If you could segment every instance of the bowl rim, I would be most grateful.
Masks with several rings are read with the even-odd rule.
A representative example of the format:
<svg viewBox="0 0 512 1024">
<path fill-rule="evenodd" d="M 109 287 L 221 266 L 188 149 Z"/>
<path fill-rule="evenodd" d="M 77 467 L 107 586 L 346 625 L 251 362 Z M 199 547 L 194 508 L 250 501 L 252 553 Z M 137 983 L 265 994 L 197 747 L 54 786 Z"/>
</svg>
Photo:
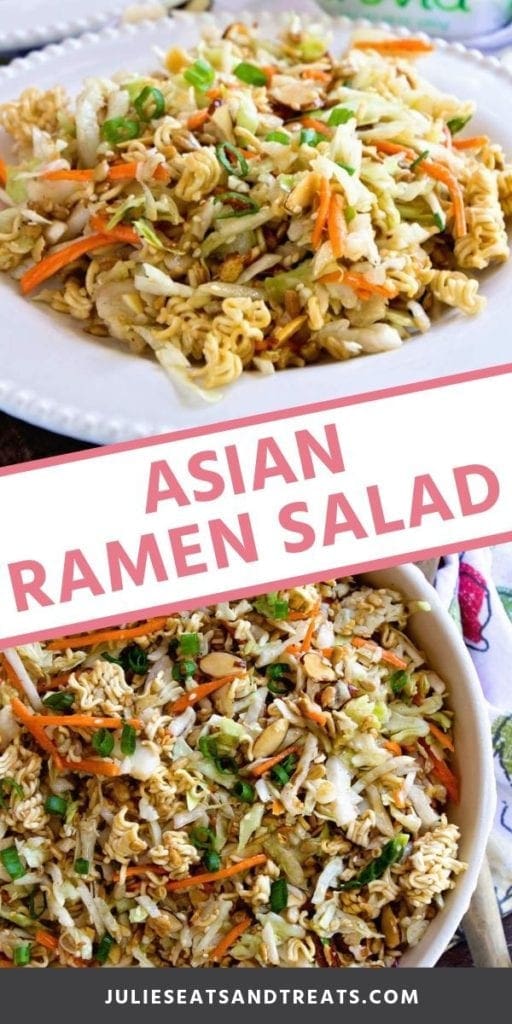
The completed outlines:
<svg viewBox="0 0 512 1024">
<path fill-rule="evenodd" d="M 436 591 L 416 565 L 406 564 L 358 574 L 358 578 L 373 585 L 383 585 L 384 578 L 392 574 L 396 579 L 396 586 L 408 597 L 428 601 L 438 626 L 444 634 L 467 695 L 466 709 L 475 741 L 473 766 L 479 778 L 479 784 L 471 804 L 469 826 L 473 833 L 464 856 L 468 866 L 466 871 L 458 877 L 455 887 L 450 893 L 445 906 L 432 921 L 419 944 L 406 952 L 398 965 L 402 970 L 411 967 L 434 967 L 443 954 L 467 911 L 478 882 L 495 816 L 497 797 L 494 773 L 492 738 L 488 713 L 478 675 L 468 651 L 454 621 L 442 603 Z M 447 681 L 450 693 L 450 680 L 448 676 Z M 455 712 L 460 699 L 454 704 Z"/>
</svg>

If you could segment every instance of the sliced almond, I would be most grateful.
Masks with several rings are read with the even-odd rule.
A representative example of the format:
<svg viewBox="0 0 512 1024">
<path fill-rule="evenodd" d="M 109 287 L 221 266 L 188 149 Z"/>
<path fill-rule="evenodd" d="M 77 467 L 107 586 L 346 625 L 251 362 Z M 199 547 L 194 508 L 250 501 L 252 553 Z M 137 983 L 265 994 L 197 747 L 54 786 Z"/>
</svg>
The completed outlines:
<svg viewBox="0 0 512 1024">
<path fill-rule="evenodd" d="M 199 664 L 202 672 L 214 678 L 221 678 L 225 676 L 241 674 L 245 669 L 246 666 L 243 660 L 227 652 L 219 652 L 210 653 L 201 659 Z"/>
<path fill-rule="evenodd" d="M 280 718 L 267 727 L 254 743 L 253 750 L 253 755 L 254 759 L 269 756 L 276 752 L 283 742 L 288 731 L 288 722 L 285 718 Z"/>
<path fill-rule="evenodd" d="M 334 681 L 336 677 L 335 673 L 331 666 L 321 655 L 314 652 L 310 652 L 305 655 L 303 663 L 307 676 L 316 681 Z"/>
</svg>

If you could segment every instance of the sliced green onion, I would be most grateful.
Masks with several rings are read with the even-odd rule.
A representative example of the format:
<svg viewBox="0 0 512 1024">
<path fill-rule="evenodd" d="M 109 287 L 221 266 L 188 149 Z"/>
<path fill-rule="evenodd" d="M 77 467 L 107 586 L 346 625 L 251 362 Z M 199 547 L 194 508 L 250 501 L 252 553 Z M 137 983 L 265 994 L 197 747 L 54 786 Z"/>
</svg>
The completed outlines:
<svg viewBox="0 0 512 1024">
<path fill-rule="evenodd" d="M 102 138 L 112 145 L 117 145 L 135 139 L 139 137 L 141 129 L 139 121 L 133 119 L 122 117 L 108 119 L 102 126 L 101 130 Z"/>
<path fill-rule="evenodd" d="M 271 778 L 282 787 L 288 783 L 294 773 L 297 762 L 297 758 L 294 754 L 290 754 L 287 758 L 280 763 L 274 766 L 271 772 Z"/>
<path fill-rule="evenodd" d="M 22 967 L 27 965 L 30 963 L 31 955 L 31 946 L 28 942 L 24 944 L 14 948 L 13 955 L 13 962 L 16 967 Z"/>
<path fill-rule="evenodd" d="M 46 896 L 43 890 L 34 888 L 30 894 L 28 903 L 29 915 L 32 920 L 39 920 L 46 910 L 47 904 Z"/>
<path fill-rule="evenodd" d="M 195 88 L 199 92 L 206 92 L 213 84 L 215 80 L 215 70 L 207 61 L 200 59 L 185 70 L 184 75 L 185 80 Z"/>
<path fill-rule="evenodd" d="M 113 751 L 115 743 L 114 738 L 109 730 L 103 728 L 93 733 L 91 740 L 91 744 L 94 750 L 102 757 L 108 757 Z"/>
<path fill-rule="evenodd" d="M 417 169 L 423 161 L 424 162 L 430 155 L 430 150 L 425 150 L 419 155 L 415 161 L 411 164 L 410 169 L 412 171 Z"/>
<path fill-rule="evenodd" d="M 340 891 L 348 891 L 361 888 L 371 882 L 381 878 L 384 874 L 387 868 L 402 860 L 405 850 L 409 842 L 409 836 L 404 833 L 399 833 L 383 847 L 381 854 L 373 860 L 352 879 L 339 886 Z"/>
<path fill-rule="evenodd" d="M 204 850 L 215 849 L 216 836 L 211 828 L 204 826 L 195 826 L 190 833 L 191 843 L 198 849 Z"/>
<path fill-rule="evenodd" d="M 289 612 L 289 602 L 283 599 L 278 597 L 277 593 L 270 593 L 268 595 L 258 598 L 253 602 L 256 609 L 259 613 L 265 616 L 279 621 L 286 618 Z"/>
<path fill-rule="evenodd" d="M 339 107 L 332 110 L 328 121 L 329 126 L 334 127 L 348 123 L 352 119 L 356 117 L 355 113 L 347 108 Z"/>
<path fill-rule="evenodd" d="M 289 145 L 291 142 L 291 137 L 284 132 L 280 131 L 273 131 L 266 136 L 265 141 L 270 142 L 274 142 L 278 143 L 282 145 Z"/>
<path fill-rule="evenodd" d="M 136 747 L 136 731 L 134 727 L 126 723 L 123 727 L 120 744 L 122 753 L 126 756 L 130 756 L 134 754 Z"/>
<path fill-rule="evenodd" d="M 226 219 L 232 217 L 241 217 L 259 212 L 261 208 L 259 204 L 252 200 L 249 196 L 235 192 L 226 192 L 216 197 L 216 201 L 232 208 L 227 212 L 221 212 L 216 219 Z"/>
<path fill-rule="evenodd" d="M 49 814 L 65 817 L 68 805 L 67 801 L 63 798 L 57 795 L 51 795 L 45 800 L 44 807 L 45 811 Z"/>
<path fill-rule="evenodd" d="M 186 657 L 190 656 L 194 657 L 200 654 L 201 645 L 200 638 L 198 633 L 184 633 L 179 640 L 179 649 L 181 654 Z"/>
<path fill-rule="evenodd" d="M 274 680 L 270 679 L 267 684 L 268 691 L 276 696 L 282 696 L 286 695 L 290 691 L 291 685 L 289 681 L 285 680 Z"/>
<path fill-rule="evenodd" d="M 138 644 L 133 644 L 123 650 L 121 657 L 121 662 L 125 670 L 130 670 L 138 675 L 142 675 L 147 672 L 149 665 L 149 660 L 145 650 L 143 650 Z"/>
<path fill-rule="evenodd" d="M 146 86 L 134 101 L 134 108 L 142 121 L 146 121 L 157 120 L 164 116 L 166 107 L 163 93 L 158 89 L 152 86 Z"/>
<path fill-rule="evenodd" d="M 288 886 L 286 878 L 281 877 L 272 882 L 270 892 L 270 902 L 271 910 L 275 913 L 279 913 L 287 907 L 288 903 Z"/>
<path fill-rule="evenodd" d="M 392 692 L 396 695 L 399 695 L 405 688 L 409 682 L 409 676 L 407 672 L 403 671 L 397 671 L 391 676 L 389 681 Z"/>
<path fill-rule="evenodd" d="M 89 874 L 90 868 L 90 862 L 86 859 L 80 858 L 75 861 L 74 865 L 74 869 L 76 874 L 84 876 Z"/>
<path fill-rule="evenodd" d="M 291 670 L 288 664 L 282 663 L 274 663 L 266 666 L 266 674 L 268 678 L 275 681 L 280 680 Z"/>
<path fill-rule="evenodd" d="M 255 799 L 255 788 L 249 783 L 243 780 L 239 780 L 235 784 L 232 791 L 236 797 L 243 802 L 252 804 Z"/>
<path fill-rule="evenodd" d="M 232 174 L 241 178 L 245 178 L 249 171 L 249 165 L 244 156 L 237 147 L 228 142 L 220 143 L 216 148 L 216 154 L 219 161 L 228 174 Z"/>
<path fill-rule="evenodd" d="M 185 659 L 178 662 L 173 666 L 172 673 L 173 678 L 177 681 L 183 681 L 188 678 L 193 677 L 197 669 L 196 661 Z"/>
<path fill-rule="evenodd" d="M 57 710 L 65 711 L 70 709 L 74 703 L 75 699 L 75 694 L 69 691 L 58 691 L 60 692 L 51 693 L 42 699 L 44 706 Z"/>
<path fill-rule="evenodd" d="M 218 871 L 221 865 L 221 859 L 218 853 L 214 850 L 208 850 L 205 854 L 203 858 L 203 862 L 208 871 L 212 871 L 213 872 Z"/>
<path fill-rule="evenodd" d="M 337 165 L 341 167 L 343 169 L 351 176 L 353 176 L 356 172 L 356 168 L 350 165 L 344 163 L 340 161 L 337 161 Z"/>
<path fill-rule="evenodd" d="M 22 863 L 16 848 L 14 845 L 1 851 L 0 852 L 0 861 L 12 880 L 16 880 L 22 877 L 27 873 L 25 868 Z"/>
<path fill-rule="evenodd" d="M 234 74 L 242 81 L 247 84 L 259 87 L 267 85 L 267 75 L 260 68 L 253 64 L 245 62 L 241 62 L 234 70 Z"/>
<path fill-rule="evenodd" d="M 322 142 L 326 142 L 326 137 L 315 130 L 310 128 L 301 129 L 300 140 L 301 145 L 307 145 L 311 147 L 317 147 Z"/>
<path fill-rule="evenodd" d="M 233 774 L 238 772 L 238 766 L 235 760 L 231 757 L 219 754 L 217 746 L 217 739 L 213 736 L 202 736 L 199 740 L 198 747 L 203 756 L 212 761 L 219 772 L 225 774 Z"/>
<path fill-rule="evenodd" d="M 24 797 L 24 791 L 21 785 L 16 782 L 16 780 L 10 777 L 5 777 L 0 780 L 0 807 L 5 808 L 7 804 L 8 795 L 13 791 L 18 799 Z"/>
<path fill-rule="evenodd" d="M 101 964 L 105 964 L 109 958 L 112 949 L 115 944 L 115 940 L 108 934 L 105 934 L 96 948 L 95 955 L 96 960 Z"/>
<path fill-rule="evenodd" d="M 434 223 L 440 231 L 445 231 L 446 224 L 443 218 L 440 213 L 435 213 L 433 216 Z"/>
<path fill-rule="evenodd" d="M 466 117 L 461 117 L 455 118 L 447 122 L 447 126 L 453 136 L 461 132 L 471 120 L 471 115 Z"/>
<path fill-rule="evenodd" d="M 357 211 L 355 207 L 349 205 L 345 209 L 345 218 L 348 225 L 355 219 L 357 215 Z"/>
</svg>

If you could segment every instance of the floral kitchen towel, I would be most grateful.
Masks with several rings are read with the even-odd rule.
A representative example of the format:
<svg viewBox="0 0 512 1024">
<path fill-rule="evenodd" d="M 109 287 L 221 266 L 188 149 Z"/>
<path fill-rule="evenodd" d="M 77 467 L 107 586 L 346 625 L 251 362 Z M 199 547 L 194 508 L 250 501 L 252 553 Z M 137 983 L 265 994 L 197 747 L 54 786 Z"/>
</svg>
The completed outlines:
<svg viewBox="0 0 512 1024">
<path fill-rule="evenodd" d="M 437 575 L 436 588 L 441 599 L 458 623 L 480 679 L 487 702 L 493 737 L 495 767 L 498 793 L 498 805 L 494 828 L 489 847 L 489 857 L 503 915 L 512 912 L 512 544 L 499 547 L 449 556 L 444 559 Z"/>
</svg>

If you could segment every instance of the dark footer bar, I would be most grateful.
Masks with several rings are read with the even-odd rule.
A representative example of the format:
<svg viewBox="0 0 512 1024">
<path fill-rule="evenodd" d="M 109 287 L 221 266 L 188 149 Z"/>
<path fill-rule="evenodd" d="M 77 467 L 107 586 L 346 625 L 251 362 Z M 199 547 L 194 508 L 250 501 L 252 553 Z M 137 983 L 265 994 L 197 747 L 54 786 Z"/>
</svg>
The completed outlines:
<svg viewBox="0 0 512 1024">
<path fill-rule="evenodd" d="M 386 970 L 226 969 L 137 971 L 121 969 L 67 970 L 36 970 L 2 970 L 0 990 L 3 1019 L 33 1020 L 43 1011 L 51 1016 L 52 1024 L 130 1024 L 136 1020 L 145 1022 L 180 1021 L 201 1024 L 212 1019 L 241 1024 L 265 1021 L 269 1014 L 274 1020 L 279 1013 L 284 1024 L 288 1021 L 318 1024 L 323 1020 L 365 1021 L 386 1024 L 406 1019 L 414 1024 L 445 1024 L 449 1014 L 454 1013 L 456 1024 L 466 1015 L 499 1014 L 509 1005 L 512 994 L 512 974 L 507 971 L 459 970 Z"/>
</svg>

